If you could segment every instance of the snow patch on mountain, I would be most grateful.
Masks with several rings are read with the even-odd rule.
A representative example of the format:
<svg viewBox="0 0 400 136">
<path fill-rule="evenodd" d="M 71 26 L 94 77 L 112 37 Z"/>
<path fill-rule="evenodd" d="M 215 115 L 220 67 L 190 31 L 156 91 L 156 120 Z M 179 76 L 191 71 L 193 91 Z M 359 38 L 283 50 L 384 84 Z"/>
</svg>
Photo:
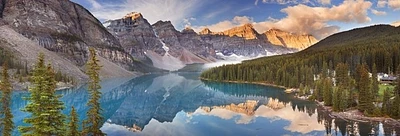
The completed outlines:
<svg viewBox="0 0 400 136">
<path fill-rule="evenodd" d="M 160 55 L 152 51 L 148 51 L 144 54 L 149 58 L 150 58 L 153 63 L 153 66 L 157 68 L 163 69 L 171 71 L 175 71 L 184 67 L 185 65 L 178 59 L 172 56 L 167 53 L 163 56 Z"/>
<path fill-rule="evenodd" d="M 259 54 L 257 55 L 253 54 L 249 56 L 238 55 L 234 53 L 232 53 L 225 55 L 222 52 L 216 51 L 216 55 L 220 58 L 224 59 L 223 60 L 217 61 L 213 63 L 208 63 L 204 65 L 205 70 L 206 69 L 214 67 L 223 66 L 221 65 L 238 64 L 242 62 L 242 61 L 254 59 L 264 57 L 279 55 L 283 54 L 294 53 L 292 52 L 288 52 L 270 51 L 266 49 L 265 50 L 266 54 Z"/>
</svg>

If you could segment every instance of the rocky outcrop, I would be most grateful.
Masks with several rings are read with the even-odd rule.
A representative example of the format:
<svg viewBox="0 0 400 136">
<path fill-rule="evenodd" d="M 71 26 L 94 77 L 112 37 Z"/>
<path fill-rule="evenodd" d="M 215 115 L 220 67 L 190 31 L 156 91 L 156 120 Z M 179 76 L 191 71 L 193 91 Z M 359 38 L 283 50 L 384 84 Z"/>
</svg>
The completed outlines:
<svg viewBox="0 0 400 136">
<path fill-rule="evenodd" d="M 270 42 L 265 34 L 258 34 L 251 24 L 247 24 L 222 32 L 213 32 L 206 28 L 198 34 L 191 28 L 186 28 L 180 32 L 176 30 L 170 21 L 159 21 L 152 25 L 139 13 L 135 12 L 132 12 L 120 19 L 107 21 L 103 24 L 119 41 L 126 52 L 127 52 L 137 59 L 148 63 L 156 67 L 173 71 L 183 67 L 188 64 L 201 63 L 207 63 L 212 62 L 218 59 L 223 59 L 218 55 L 226 55 L 228 56 L 233 54 L 250 57 L 256 57 L 261 55 L 266 56 L 281 54 L 290 53 L 307 46 L 306 44 L 303 45 L 302 39 L 289 37 L 290 38 L 287 42 L 295 41 L 296 46 L 289 45 L 275 42 Z M 277 38 L 288 38 L 278 34 Z M 296 47 L 301 45 L 301 48 Z"/>
<path fill-rule="evenodd" d="M 254 29 L 252 25 L 247 24 L 240 27 L 233 28 L 229 30 L 222 32 L 212 32 L 207 28 L 203 29 L 199 34 L 203 40 L 208 43 L 213 45 L 214 49 L 221 55 L 229 56 L 233 54 L 241 56 L 256 57 L 261 55 L 264 56 L 269 56 L 273 55 L 291 53 L 297 50 L 280 46 L 275 46 L 269 42 L 265 40 L 266 38 L 257 33 Z"/>
<path fill-rule="evenodd" d="M 180 32 L 176 30 L 170 21 L 159 21 L 151 26 L 148 22 L 140 13 L 133 12 L 120 19 L 107 21 L 104 24 L 111 33 L 116 37 L 117 37 L 125 51 L 130 53 L 134 57 L 139 60 L 147 62 L 152 65 L 159 68 L 173 71 L 182 68 L 185 64 L 200 63 L 206 63 L 214 61 L 215 52 L 210 44 L 203 41 L 193 30 L 189 29 Z"/>
<path fill-rule="evenodd" d="M 220 34 L 226 35 L 231 37 L 234 36 L 240 37 L 244 38 L 248 40 L 255 39 L 257 39 L 258 35 L 259 35 L 255 29 L 254 31 L 253 25 L 249 24 L 245 24 L 245 25 L 238 27 L 233 28 L 228 30 L 221 33 Z"/>
<path fill-rule="evenodd" d="M 207 28 L 205 28 L 201 31 L 199 33 L 205 41 L 212 44 L 216 50 L 220 51 L 224 55 L 233 53 L 237 55 L 250 56 L 256 56 L 260 54 L 267 55 L 272 55 L 288 53 L 293 52 L 304 49 L 312 45 L 318 41 L 311 35 L 301 35 L 293 34 L 276 29 L 272 29 L 262 34 L 260 34 L 255 30 L 251 24 L 245 24 L 245 25 L 237 27 L 221 32 L 213 32 Z"/>
<path fill-rule="evenodd" d="M 271 29 L 264 33 L 264 34 L 267 38 L 266 40 L 275 45 L 278 45 L 283 46 L 288 48 L 303 49 L 304 49 L 314 44 L 319 41 L 316 38 L 311 35 L 299 35 L 286 32 L 283 31 L 278 29 Z"/>
<path fill-rule="evenodd" d="M 3 16 L 2 21 L 11 27 L 16 31 L 21 34 L 37 43 L 41 46 L 51 51 L 55 52 L 59 55 L 69 60 L 79 66 L 83 66 L 87 60 L 88 54 L 88 47 L 95 47 L 101 56 L 127 69 L 131 69 L 134 60 L 125 52 L 116 38 L 108 32 L 94 16 L 87 10 L 81 6 L 67 0 L 37 0 L 33 1 L 29 0 L 2 0 L 3 6 L 2 14 Z"/>
<path fill-rule="evenodd" d="M 133 12 L 128 14 L 124 17 L 120 19 L 106 21 L 104 24 L 109 31 L 119 40 L 124 50 L 137 59 L 142 60 L 146 60 L 145 51 L 150 50 L 163 55 L 165 52 L 162 47 L 162 45 L 157 37 L 156 38 L 155 32 L 152 27 L 148 22 L 140 13 Z"/>
</svg>

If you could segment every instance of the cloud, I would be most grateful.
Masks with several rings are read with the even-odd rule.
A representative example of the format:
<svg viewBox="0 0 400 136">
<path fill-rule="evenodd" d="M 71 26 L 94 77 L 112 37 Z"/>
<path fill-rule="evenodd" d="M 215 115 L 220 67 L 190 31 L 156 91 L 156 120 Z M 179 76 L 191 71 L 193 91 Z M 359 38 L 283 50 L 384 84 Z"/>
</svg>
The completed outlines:
<svg viewBox="0 0 400 136">
<path fill-rule="evenodd" d="M 388 0 L 388 6 L 395 10 L 400 10 L 400 0 Z"/>
<path fill-rule="evenodd" d="M 262 0 L 263 3 L 272 3 L 284 5 L 285 4 L 296 4 L 301 3 L 297 0 Z"/>
<path fill-rule="evenodd" d="M 102 8 L 102 6 L 95 0 L 87 0 L 92 6 L 93 8 L 98 9 Z"/>
<path fill-rule="evenodd" d="M 105 20 L 122 18 L 126 14 L 134 11 L 137 12 L 141 12 L 144 17 L 151 23 L 155 23 L 156 21 L 163 20 L 170 20 L 174 25 L 178 25 L 183 23 L 184 19 L 191 17 L 202 4 L 203 1 L 199 0 L 165 0 L 161 1 L 157 0 L 124 0 L 120 3 L 110 2 L 97 2 L 94 0 L 88 0 L 91 4 L 90 10 L 93 14 L 95 16 L 101 20 Z"/>
<path fill-rule="evenodd" d="M 221 14 L 230 10 L 230 7 L 228 6 L 224 6 L 226 7 L 223 7 L 213 12 L 211 12 L 205 15 L 204 18 L 209 19 L 211 19 L 215 17 L 220 14 Z"/>
<path fill-rule="evenodd" d="M 191 21 L 195 21 L 196 19 L 197 18 L 189 17 L 191 18 L 187 18 L 183 19 L 183 22 L 185 26 L 185 28 L 190 27 L 191 27 Z"/>
<path fill-rule="evenodd" d="M 202 26 L 192 26 L 193 29 L 198 32 L 205 28 L 209 28 L 211 31 L 218 32 L 227 30 L 233 27 L 234 27 L 249 23 L 253 23 L 254 22 L 252 18 L 251 17 L 243 16 L 235 16 L 232 20 L 228 20 L 222 21 L 218 23 L 212 25 Z"/>
<path fill-rule="evenodd" d="M 260 0 L 256 0 L 254 4 L 255 5 L 257 6 L 259 1 Z"/>
<path fill-rule="evenodd" d="M 311 7 L 306 5 L 300 4 L 293 6 L 289 6 L 281 10 L 281 12 L 285 13 L 286 17 L 277 20 L 277 19 L 270 18 L 265 21 L 258 22 L 254 22 L 250 17 L 244 16 L 241 17 L 237 16 L 230 20 L 226 20 L 212 25 L 204 26 L 196 26 L 197 30 L 201 30 L 200 28 L 208 27 L 211 31 L 221 31 L 237 26 L 242 25 L 246 23 L 252 23 L 254 27 L 259 33 L 263 33 L 268 30 L 272 28 L 280 29 L 289 32 L 301 34 L 311 34 L 320 39 L 339 31 L 339 26 L 334 26 L 327 24 L 330 22 L 358 23 L 366 23 L 372 21 L 368 16 L 368 11 L 372 5 L 372 3 L 368 1 L 358 0 L 347 0 L 339 5 L 330 7 Z M 244 21 L 237 21 L 242 20 Z"/>
<path fill-rule="evenodd" d="M 379 0 L 377 3 L 377 7 L 382 8 L 386 6 L 386 5 L 394 10 L 400 10 L 400 0 Z"/>
<path fill-rule="evenodd" d="M 390 25 L 395 26 L 397 27 L 400 26 L 400 21 L 395 21 L 397 22 L 394 22 Z"/>
<path fill-rule="evenodd" d="M 330 5 L 331 4 L 331 0 L 318 0 L 318 4 L 319 3 L 323 5 Z"/>
<path fill-rule="evenodd" d="M 383 11 L 379 11 L 374 9 L 371 9 L 371 12 L 374 14 L 380 16 L 388 14 L 387 13 Z"/>
<path fill-rule="evenodd" d="M 387 2 L 386 0 L 379 0 L 377 3 L 377 7 L 382 8 L 386 6 Z"/>
</svg>

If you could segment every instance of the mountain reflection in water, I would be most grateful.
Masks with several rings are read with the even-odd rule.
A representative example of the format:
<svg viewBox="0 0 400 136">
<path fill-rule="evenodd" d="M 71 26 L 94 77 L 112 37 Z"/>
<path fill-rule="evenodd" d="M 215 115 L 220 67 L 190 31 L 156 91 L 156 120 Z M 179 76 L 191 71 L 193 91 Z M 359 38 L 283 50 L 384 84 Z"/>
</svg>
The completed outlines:
<svg viewBox="0 0 400 136">
<path fill-rule="evenodd" d="M 395 133 L 392 127 L 384 127 L 379 123 L 368 123 L 348 122 L 338 119 L 333 119 L 325 113 L 321 112 L 313 102 L 296 99 L 291 95 L 285 94 L 282 89 L 257 85 L 245 84 L 223 83 L 200 81 L 198 77 L 199 73 L 173 73 L 164 75 L 151 74 L 131 79 L 127 78 L 110 79 L 102 82 L 102 94 L 101 105 L 105 122 L 101 129 L 110 136 L 139 135 L 254 135 L 323 135 L 327 133 L 334 135 L 344 135 L 353 134 L 366 135 L 370 134 L 381 135 L 385 132 L 390 133 Z M 87 87 L 83 86 L 77 89 L 58 91 L 64 95 L 62 99 L 68 108 L 63 112 L 68 114 L 71 106 L 76 108 L 81 120 L 85 118 L 87 108 L 86 103 L 89 97 L 87 93 Z M 16 91 L 13 96 L 13 109 L 16 125 L 25 125 L 22 120 L 27 114 L 19 110 L 27 104 L 22 98 L 28 94 Z M 13 135 L 18 135 L 17 129 Z"/>
</svg>

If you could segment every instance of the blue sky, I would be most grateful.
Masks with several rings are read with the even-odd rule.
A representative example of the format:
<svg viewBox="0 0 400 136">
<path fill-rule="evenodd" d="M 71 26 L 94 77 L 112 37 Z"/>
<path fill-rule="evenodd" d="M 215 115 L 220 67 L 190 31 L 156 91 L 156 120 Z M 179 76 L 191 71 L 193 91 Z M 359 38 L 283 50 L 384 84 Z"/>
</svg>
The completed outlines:
<svg viewBox="0 0 400 136">
<path fill-rule="evenodd" d="M 71 0 L 82 5 L 91 11 L 96 17 L 102 21 L 110 19 L 116 19 L 121 18 L 126 14 L 130 12 L 141 12 L 150 23 L 154 23 L 159 20 L 170 20 L 177 29 L 181 30 L 186 27 L 190 27 L 197 31 L 199 31 L 205 27 L 209 28 L 213 31 L 221 31 L 248 23 L 252 23 L 255 28 L 260 34 L 272 28 L 282 29 L 289 32 L 305 34 L 311 34 L 319 38 L 323 38 L 331 34 L 349 29 L 377 24 L 391 24 L 400 21 L 400 0 L 323 0 Z"/>
</svg>

